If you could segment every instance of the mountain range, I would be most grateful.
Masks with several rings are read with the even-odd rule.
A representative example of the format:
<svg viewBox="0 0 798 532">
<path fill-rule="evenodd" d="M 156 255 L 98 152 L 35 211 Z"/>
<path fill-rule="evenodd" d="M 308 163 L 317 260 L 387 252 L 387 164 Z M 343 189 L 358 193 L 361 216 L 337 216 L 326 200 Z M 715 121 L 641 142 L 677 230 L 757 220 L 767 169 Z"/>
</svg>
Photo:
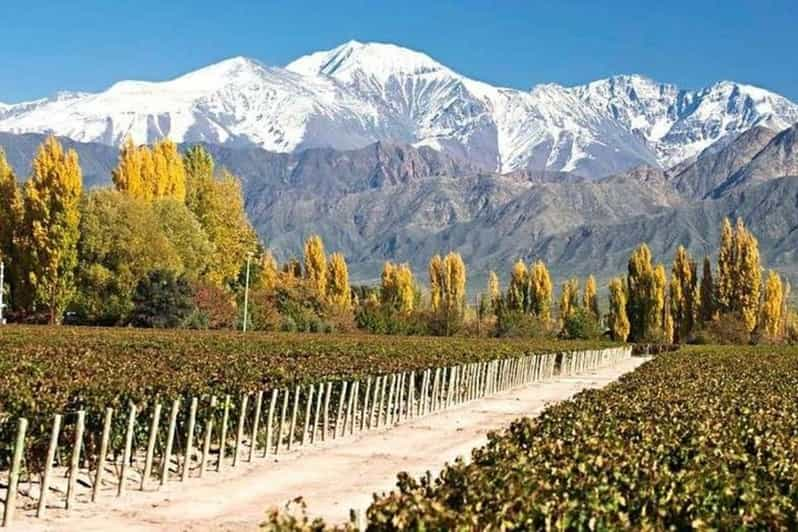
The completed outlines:
<svg viewBox="0 0 798 532">
<path fill-rule="evenodd" d="M 724 81 L 700 90 L 684 90 L 640 76 L 618 76 L 575 87 L 542 85 L 526 91 L 492 86 L 463 76 L 422 54 L 392 45 L 351 43 L 303 57 L 280 69 L 243 58 L 234 58 L 164 82 L 120 82 L 100 94 L 66 93 L 34 102 L 0 105 L 0 143 L 20 175 L 27 175 L 35 149 L 45 134 L 54 133 L 79 152 L 87 186 L 108 185 L 120 144 L 129 135 L 142 144 L 167 136 L 181 143 L 204 143 L 218 162 L 242 178 L 248 214 L 264 241 L 283 259 L 301 252 L 301 241 L 313 231 L 322 235 L 328 248 L 345 252 L 355 281 L 374 281 L 385 259 L 408 261 L 422 277 L 430 254 L 451 249 L 460 250 L 473 273 L 472 286 L 480 287 L 489 268 L 505 273 L 515 259 L 545 258 L 557 279 L 595 272 L 602 280 L 623 270 L 632 247 L 646 240 L 660 259 L 669 261 L 680 242 L 699 256 L 715 252 L 721 218 L 741 216 L 760 238 L 765 263 L 795 277 L 798 269 L 798 176 L 798 106 L 782 96 L 748 85 Z"/>
<path fill-rule="evenodd" d="M 424 54 L 389 44 L 351 42 L 302 57 L 281 68 L 268 66 L 244 57 L 232 58 L 164 82 L 122 81 L 99 93 L 64 92 L 41 100 L 0 106 L 0 131 L 16 133 L 47 132 L 81 141 L 119 146 L 129 136 L 139 143 L 151 143 L 165 135 L 179 142 L 202 142 L 230 147 L 260 147 L 272 152 L 289 153 L 311 148 L 356 149 L 378 142 L 427 146 L 455 157 L 468 159 L 487 171 L 542 170 L 573 172 L 591 179 L 610 175 L 641 164 L 670 168 L 717 143 L 722 143 L 757 125 L 780 131 L 798 121 L 798 105 L 778 95 L 749 85 L 724 81 L 699 90 L 684 90 L 637 75 L 618 76 L 570 88 L 554 84 L 539 85 L 527 91 L 493 86 L 461 75 Z"/>
</svg>

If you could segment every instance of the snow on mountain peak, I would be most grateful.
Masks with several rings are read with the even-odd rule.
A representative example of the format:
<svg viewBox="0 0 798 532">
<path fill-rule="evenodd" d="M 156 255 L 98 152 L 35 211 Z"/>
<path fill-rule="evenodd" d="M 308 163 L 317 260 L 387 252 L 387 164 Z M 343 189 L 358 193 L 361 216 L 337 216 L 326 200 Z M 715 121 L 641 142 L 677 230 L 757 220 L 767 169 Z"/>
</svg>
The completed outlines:
<svg viewBox="0 0 798 532">
<path fill-rule="evenodd" d="M 639 74 L 619 75 L 573 87 L 551 84 L 539 85 L 528 91 L 497 87 L 462 76 L 423 53 L 391 44 L 350 41 L 330 50 L 316 52 L 297 59 L 284 68 L 267 66 L 247 57 L 232 57 L 167 81 L 123 81 L 98 94 L 66 93 L 42 100 L 10 105 L 0 103 L 0 130 L 17 133 L 50 131 L 76 140 L 118 144 L 130 135 L 138 142 L 152 142 L 166 135 L 176 141 L 199 141 L 237 146 L 257 145 L 272 151 L 287 152 L 313 147 L 358 148 L 379 141 L 429 146 L 494 170 L 537 169 L 564 170 L 597 177 L 643 164 L 667 167 L 700 153 L 705 147 L 731 139 L 758 124 L 781 130 L 798 121 L 798 106 L 783 97 L 757 87 L 725 81 L 700 90 L 684 90 Z"/>
<path fill-rule="evenodd" d="M 316 52 L 297 59 L 286 66 L 287 70 L 306 75 L 321 74 L 345 81 L 350 81 L 360 71 L 383 81 L 393 75 L 415 75 L 433 72 L 441 72 L 452 73 L 449 69 L 425 54 L 392 44 L 384 43 L 363 43 L 353 40 L 327 51 Z"/>
</svg>

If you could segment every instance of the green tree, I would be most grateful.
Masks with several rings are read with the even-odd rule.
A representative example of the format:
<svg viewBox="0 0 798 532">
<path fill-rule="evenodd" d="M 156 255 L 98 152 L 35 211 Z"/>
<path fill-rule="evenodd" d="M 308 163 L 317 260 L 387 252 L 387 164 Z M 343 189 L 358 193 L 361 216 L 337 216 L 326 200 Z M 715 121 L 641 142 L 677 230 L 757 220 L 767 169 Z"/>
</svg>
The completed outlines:
<svg viewBox="0 0 798 532">
<path fill-rule="evenodd" d="M 151 207 L 161 227 L 161 231 L 168 239 L 179 258 L 179 263 L 172 268 L 179 275 L 184 275 L 191 281 L 196 281 L 203 278 L 215 278 L 207 273 L 214 269 L 215 248 L 200 223 L 182 201 L 171 199 L 161 199 L 151 203 Z"/>
<path fill-rule="evenodd" d="M 627 313 L 630 323 L 630 337 L 635 341 L 642 341 L 657 340 L 662 331 L 663 312 L 665 301 L 665 275 L 663 266 L 654 267 L 650 250 L 646 244 L 643 244 L 632 253 L 628 263 L 627 290 Z"/>
<path fill-rule="evenodd" d="M 172 271 L 166 270 L 158 270 L 150 273 L 138 283 L 133 299 L 134 307 L 131 322 L 133 326 L 152 328 L 173 328 L 182 326 L 194 310 L 193 299 L 194 295 L 188 280 Z"/>
<path fill-rule="evenodd" d="M 707 323 L 715 319 L 717 313 L 716 298 L 716 291 L 713 278 L 712 267 L 709 257 L 704 256 L 703 267 L 700 289 L 700 319 L 702 323 Z"/>
<path fill-rule="evenodd" d="M 40 305 L 47 309 L 50 323 L 60 323 L 63 312 L 74 294 L 80 214 L 79 205 L 82 189 L 82 175 L 77 153 L 73 150 L 65 151 L 56 138 L 50 135 L 39 148 L 32 164 L 32 173 L 24 188 L 24 216 L 21 230 L 24 266 L 28 274 L 26 283 L 29 294 L 33 294 L 32 311 Z"/>
<path fill-rule="evenodd" d="M 152 270 L 183 270 L 181 256 L 164 230 L 165 226 L 153 210 L 152 204 L 110 189 L 100 189 L 89 193 L 81 204 L 80 237 L 78 245 L 79 264 L 75 305 L 82 319 L 88 322 L 109 325 L 119 324 L 126 321 L 133 309 L 133 294 L 139 281 Z M 163 211 L 161 215 L 168 215 L 168 211 Z"/>
</svg>

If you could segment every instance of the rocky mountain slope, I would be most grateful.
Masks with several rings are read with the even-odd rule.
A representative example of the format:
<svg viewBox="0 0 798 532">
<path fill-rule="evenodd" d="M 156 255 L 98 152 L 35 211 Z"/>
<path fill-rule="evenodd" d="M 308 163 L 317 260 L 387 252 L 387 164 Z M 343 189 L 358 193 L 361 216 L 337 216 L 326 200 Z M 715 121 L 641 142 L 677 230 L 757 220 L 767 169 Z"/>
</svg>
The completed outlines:
<svg viewBox="0 0 798 532">
<path fill-rule="evenodd" d="M 266 66 L 252 59 L 236 57 L 163 82 L 123 81 L 98 94 L 63 92 L 51 98 L 0 107 L 0 131 L 15 133 L 53 133 L 79 141 L 118 146 L 128 135 L 144 144 L 166 136 L 180 142 L 202 142 L 232 148 L 259 148 L 278 153 L 294 153 L 307 149 L 357 150 L 378 142 L 429 148 L 455 159 L 464 159 L 484 171 L 572 172 L 592 179 L 615 174 L 643 164 L 664 169 L 691 159 L 710 146 L 722 146 L 753 127 L 760 126 L 779 131 L 798 121 L 798 105 L 763 89 L 732 82 L 721 82 L 700 90 L 684 90 L 639 76 L 618 76 L 572 88 L 551 84 L 537 86 L 528 91 L 493 86 L 463 76 L 422 53 L 393 45 L 352 41 L 331 50 L 312 53 L 282 68 Z"/>
</svg>

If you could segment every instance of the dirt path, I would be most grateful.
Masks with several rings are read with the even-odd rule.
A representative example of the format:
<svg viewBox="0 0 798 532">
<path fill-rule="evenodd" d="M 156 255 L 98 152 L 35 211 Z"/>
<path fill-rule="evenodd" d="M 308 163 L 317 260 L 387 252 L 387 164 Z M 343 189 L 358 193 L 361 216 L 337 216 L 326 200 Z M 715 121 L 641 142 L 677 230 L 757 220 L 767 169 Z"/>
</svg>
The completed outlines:
<svg viewBox="0 0 798 532">
<path fill-rule="evenodd" d="M 579 376 L 559 378 L 465 404 L 457 408 L 407 422 L 391 429 L 364 432 L 357 436 L 318 448 L 305 448 L 297 452 L 243 464 L 237 469 L 212 474 L 203 479 L 191 479 L 186 483 L 169 483 L 160 491 L 127 493 L 122 499 L 106 499 L 96 505 L 78 505 L 68 517 L 62 510 L 51 510 L 45 520 L 34 519 L 29 515 L 21 515 L 13 530 L 79 530 L 83 531 L 158 530 L 252 530 L 262 521 L 268 507 L 279 506 L 300 495 L 304 497 L 311 515 L 324 517 L 328 522 L 346 522 L 351 508 L 365 509 L 371 502 L 373 493 L 388 491 L 394 487 L 397 473 L 404 470 L 417 477 L 428 470 L 436 472 L 446 463 L 459 456 L 467 457 L 472 449 L 485 443 L 488 431 L 502 428 L 517 417 L 537 415 L 547 404 L 566 399 L 584 389 L 602 387 L 643 363 L 645 358 L 632 358 L 616 365 Z"/>
</svg>

